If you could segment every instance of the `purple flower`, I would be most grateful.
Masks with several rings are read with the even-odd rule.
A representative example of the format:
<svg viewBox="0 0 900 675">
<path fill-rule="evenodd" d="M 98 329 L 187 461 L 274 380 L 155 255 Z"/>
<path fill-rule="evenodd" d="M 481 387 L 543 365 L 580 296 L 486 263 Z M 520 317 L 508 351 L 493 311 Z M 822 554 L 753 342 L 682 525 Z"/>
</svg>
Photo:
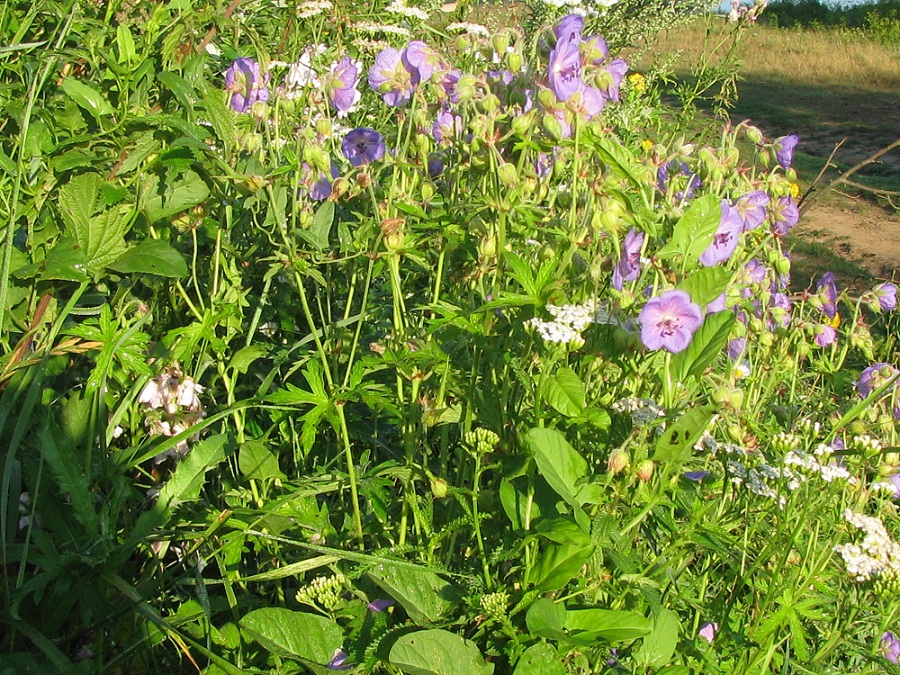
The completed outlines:
<svg viewBox="0 0 900 675">
<path fill-rule="evenodd" d="M 410 101 L 414 87 L 418 84 L 419 75 L 417 70 L 407 67 L 402 51 L 392 48 L 385 48 L 376 56 L 373 64 L 368 71 L 368 83 L 373 90 L 381 94 L 384 101 L 387 105 L 394 107 L 404 105 Z"/>
<path fill-rule="evenodd" d="M 359 100 L 362 94 L 356 89 L 359 77 L 359 69 L 352 59 L 348 56 L 335 63 L 331 67 L 329 76 L 325 82 L 325 90 L 331 103 L 339 113 L 347 113 Z"/>
<path fill-rule="evenodd" d="M 837 336 L 837 332 L 835 328 L 826 324 L 822 324 L 814 326 L 814 341 L 818 346 L 823 347 L 829 346 L 835 342 Z"/>
<path fill-rule="evenodd" d="M 669 290 L 649 300 L 640 313 L 639 320 L 642 326 L 641 333 L 642 342 L 648 349 L 655 350 L 663 348 L 672 353 L 683 351 L 691 342 L 693 335 L 702 323 L 702 312 L 699 306 L 693 303 L 688 293 L 681 290 Z"/>
<path fill-rule="evenodd" d="M 729 205 L 724 199 L 721 203 L 721 213 L 719 225 L 711 243 L 700 257 L 699 262 L 706 267 L 710 267 L 728 259 L 732 255 L 738 244 L 738 236 L 743 230 L 743 223 L 737 209 Z"/>
<path fill-rule="evenodd" d="M 770 198 L 768 194 L 762 191 L 759 190 L 743 195 L 736 200 L 735 207 L 740 215 L 743 223 L 743 230 L 748 231 L 757 228 L 765 221 L 766 215 L 766 208 L 770 203 Z"/>
<path fill-rule="evenodd" d="M 719 625 L 714 622 L 705 622 L 700 628 L 698 632 L 698 636 L 712 643 L 718 631 Z"/>
<path fill-rule="evenodd" d="M 561 19 L 558 24 L 554 27 L 554 33 L 557 39 L 557 46 L 561 43 L 565 42 L 577 44 L 581 41 L 582 32 L 584 27 L 584 21 L 582 17 L 576 14 L 569 14 Z"/>
<path fill-rule="evenodd" d="M 583 87 L 584 83 L 581 77 L 581 61 L 580 52 L 577 44 L 569 42 L 560 42 L 550 54 L 548 78 L 549 87 L 554 93 L 559 101 L 565 101 L 577 91 Z"/>
<path fill-rule="evenodd" d="M 781 167 L 784 169 L 790 168 L 793 158 L 794 150 L 800 138 L 796 135 L 792 134 L 778 139 L 773 143 L 776 159 Z"/>
<path fill-rule="evenodd" d="M 640 272 L 640 254 L 644 244 L 645 236 L 643 232 L 638 232 L 632 227 L 625 237 L 620 259 L 613 272 L 612 281 L 613 287 L 617 290 L 622 291 L 624 281 L 632 281 L 636 280 Z"/>
<path fill-rule="evenodd" d="M 438 177 L 443 172 L 444 166 L 442 159 L 437 153 L 433 153 L 428 157 L 427 168 L 429 177 L 434 178 Z"/>
<path fill-rule="evenodd" d="M 628 63 L 621 59 L 615 59 L 604 68 L 601 69 L 595 77 L 596 86 L 610 99 L 615 102 L 619 102 L 619 90 L 623 79 L 628 70 Z"/>
<path fill-rule="evenodd" d="M 313 169 L 308 165 L 304 163 L 303 167 L 305 175 L 304 185 L 308 187 L 308 193 L 309 198 L 315 201 L 322 201 L 330 197 L 332 192 L 332 181 L 338 177 L 339 173 L 337 166 L 332 160 L 329 173 L 317 169 Z M 300 193 L 301 196 L 306 188 L 301 185 Z"/>
<path fill-rule="evenodd" d="M 726 293 L 724 291 L 706 306 L 706 313 L 711 314 L 723 311 L 727 308 L 726 301 L 727 300 Z"/>
<path fill-rule="evenodd" d="M 430 81 L 434 73 L 438 70 L 444 70 L 440 59 L 436 51 L 424 42 L 417 40 L 413 40 L 403 51 L 401 56 L 403 63 L 407 70 L 414 74 L 415 83 Z"/>
<path fill-rule="evenodd" d="M 452 113 L 448 109 L 443 109 L 437 113 L 435 121 L 432 126 L 432 135 L 435 141 L 439 145 L 451 145 L 453 141 L 461 136 L 463 128 L 463 122 L 461 117 Z"/>
<path fill-rule="evenodd" d="M 344 155 L 350 162 L 352 166 L 357 167 L 379 160 L 384 156 L 385 146 L 382 135 L 373 129 L 363 128 L 356 128 L 347 133 L 342 143 L 342 151 Z"/>
<path fill-rule="evenodd" d="M 889 661 L 896 664 L 900 661 L 900 640 L 892 632 L 886 632 L 882 635 L 880 649 L 883 656 Z"/>
<path fill-rule="evenodd" d="M 269 92 L 267 86 L 269 79 L 269 73 L 262 77 L 258 63 L 252 59 L 242 57 L 235 60 L 225 73 L 226 91 L 232 92 L 230 104 L 233 111 L 240 113 L 247 113 L 255 102 L 267 102 L 269 98 Z"/>
<path fill-rule="evenodd" d="M 608 47 L 606 41 L 601 37 L 597 35 L 592 35 L 585 38 L 581 44 L 582 62 L 584 66 L 590 65 L 597 66 L 601 65 L 608 55 Z"/>
<path fill-rule="evenodd" d="M 799 210 L 791 197 L 781 197 L 773 207 L 773 215 L 772 231 L 775 236 L 785 236 L 791 228 L 799 222 Z"/>
<path fill-rule="evenodd" d="M 458 103 L 458 96 L 456 92 L 456 86 L 462 76 L 462 72 L 457 69 L 452 69 L 445 72 L 438 83 L 443 94 L 449 99 L 451 103 Z"/>
<path fill-rule="evenodd" d="M 682 473 L 685 478 L 693 482 L 700 482 L 704 479 L 709 475 L 709 471 L 690 471 Z"/>
<path fill-rule="evenodd" d="M 597 88 L 585 86 L 566 101 L 569 109 L 586 121 L 590 120 L 604 109 L 606 99 L 602 93 Z"/>
<path fill-rule="evenodd" d="M 694 173 L 687 163 L 672 160 L 667 164 L 662 165 L 657 171 L 657 187 L 661 192 L 666 193 L 669 191 L 672 181 L 681 176 L 687 176 L 687 183 L 685 189 L 675 193 L 675 199 L 679 202 L 690 199 L 697 188 L 701 186 L 702 182 L 698 174 Z"/>
<path fill-rule="evenodd" d="M 351 664 L 347 664 L 346 661 L 349 656 L 340 649 L 336 649 L 333 654 L 332 658 L 326 666 L 330 670 L 348 670 L 353 667 Z"/>
<path fill-rule="evenodd" d="M 726 347 L 726 354 L 730 360 L 737 361 L 743 353 L 746 345 L 746 338 L 742 337 L 730 339 Z"/>
<path fill-rule="evenodd" d="M 857 391 L 861 398 L 867 398 L 871 392 L 877 389 L 886 382 L 897 376 L 899 371 L 888 363 L 881 362 L 872 365 L 862 371 L 856 385 Z M 896 379 L 894 385 L 897 386 Z"/>
<path fill-rule="evenodd" d="M 774 320 L 785 328 L 790 322 L 790 313 L 792 305 L 789 295 L 779 292 L 772 292 L 770 299 L 770 307 Z"/>
<path fill-rule="evenodd" d="M 837 313 L 837 299 L 838 293 L 833 272 L 827 271 L 818 282 L 816 286 L 817 292 L 817 298 L 821 304 L 820 310 L 830 319 L 834 319 Z"/>
<path fill-rule="evenodd" d="M 367 604 L 367 609 L 374 612 L 381 612 L 386 609 L 396 604 L 394 600 L 390 599 L 377 599 Z"/>
<path fill-rule="evenodd" d="M 880 284 L 874 287 L 873 292 L 881 311 L 893 311 L 897 306 L 897 287 L 893 284 L 888 282 Z"/>
</svg>

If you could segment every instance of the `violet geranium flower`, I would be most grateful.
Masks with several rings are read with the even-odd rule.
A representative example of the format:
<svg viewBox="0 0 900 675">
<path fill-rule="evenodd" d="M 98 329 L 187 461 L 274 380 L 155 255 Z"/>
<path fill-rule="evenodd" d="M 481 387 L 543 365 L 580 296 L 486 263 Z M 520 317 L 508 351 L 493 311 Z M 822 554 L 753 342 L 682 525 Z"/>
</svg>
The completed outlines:
<svg viewBox="0 0 900 675">
<path fill-rule="evenodd" d="M 872 292 L 881 311 L 885 312 L 894 310 L 897 306 L 897 288 L 894 284 L 887 282 L 875 286 Z"/>
<path fill-rule="evenodd" d="M 269 79 L 269 73 L 262 76 L 259 64 L 253 59 L 241 57 L 234 61 L 225 74 L 226 91 L 232 92 L 230 106 L 236 113 L 247 113 L 255 102 L 267 102 L 269 98 L 269 91 L 267 87 Z"/>
<path fill-rule="evenodd" d="M 881 639 L 880 649 L 883 656 L 889 661 L 896 664 L 900 661 L 900 639 L 891 632 L 887 631 L 883 635 Z"/>
<path fill-rule="evenodd" d="M 699 306 L 693 303 L 689 294 L 681 290 L 669 290 L 649 300 L 640 313 L 639 320 L 642 326 L 641 337 L 643 343 L 648 349 L 655 350 L 663 348 L 670 352 L 675 353 L 682 351 L 688 347 L 696 331 L 702 323 L 702 311 Z"/>
<path fill-rule="evenodd" d="M 816 284 L 817 298 L 821 304 L 820 310 L 830 319 L 834 319 L 837 313 L 837 299 L 838 293 L 834 273 L 828 270 Z"/>
<path fill-rule="evenodd" d="M 640 270 L 640 254 L 644 244 L 645 236 L 644 232 L 638 232 L 632 227 L 625 237 L 620 259 L 613 272 L 612 279 L 612 284 L 615 289 L 621 291 L 625 281 L 634 281 L 638 277 Z"/>
<path fill-rule="evenodd" d="M 768 194 L 761 190 L 757 190 L 741 196 L 735 201 L 735 206 L 742 219 L 744 232 L 757 228 L 765 221 L 766 215 L 766 208 L 770 203 L 770 198 Z"/>
<path fill-rule="evenodd" d="M 561 19 L 553 29 L 555 35 L 557 39 L 557 45 L 564 42 L 572 43 L 576 44 L 580 43 L 584 26 L 584 19 L 580 15 L 574 14 L 569 14 Z"/>
<path fill-rule="evenodd" d="M 798 135 L 792 134 L 778 139 L 773 143 L 776 159 L 781 167 L 786 170 L 791 167 L 795 148 L 799 140 Z"/>
<path fill-rule="evenodd" d="M 384 101 L 389 106 L 396 107 L 404 105 L 410 101 L 414 87 L 418 84 L 419 76 L 418 71 L 408 68 L 401 51 L 393 48 L 385 48 L 376 55 L 374 62 L 368 72 L 368 83 L 373 90 L 381 94 Z"/>
<path fill-rule="evenodd" d="M 776 236 L 785 236 L 789 230 L 799 222 L 800 213 L 798 208 L 791 197 L 782 197 L 773 206 L 773 212 L 772 233 Z"/>
<path fill-rule="evenodd" d="M 743 222 L 737 209 L 723 200 L 721 204 L 721 211 L 720 222 L 712 241 L 700 257 L 699 262 L 706 267 L 711 267 L 730 258 L 738 244 L 738 236 L 743 230 Z"/>
<path fill-rule="evenodd" d="M 436 51 L 423 41 L 413 40 L 400 55 L 406 69 L 412 73 L 416 83 L 430 81 L 436 71 L 444 70 L 441 60 Z"/>
<path fill-rule="evenodd" d="M 549 87 L 560 101 L 565 101 L 577 91 L 583 87 L 584 83 L 581 77 L 581 68 L 582 68 L 580 51 L 577 43 L 567 42 L 560 42 L 550 54 L 548 78 Z"/>
<path fill-rule="evenodd" d="M 359 77 L 359 68 L 348 55 L 331 66 L 330 73 L 325 83 L 325 87 L 329 100 L 339 114 L 349 112 L 360 99 L 362 94 L 356 89 Z"/>
<path fill-rule="evenodd" d="M 877 389 L 886 382 L 894 378 L 898 375 L 898 371 L 890 364 L 884 362 L 880 362 L 872 365 L 863 370 L 856 384 L 856 388 L 858 393 L 861 398 L 867 398 L 871 392 Z M 897 380 L 893 386 L 897 386 Z"/>
<path fill-rule="evenodd" d="M 717 623 L 713 622 L 705 622 L 700 628 L 698 632 L 698 636 L 712 643 L 715 637 L 719 627 Z"/>
<path fill-rule="evenodd" d="M 347 133 L 342 143 L 342 152 L 354 167 L 362 166 L 381 159 L 385 151 L 385 145 L 382 135 L 373 129 L 365 128 L 356 128 Z"/>
<path fill-rule="evenodd" d="M 813 327 L 815 345 L 816 344 L 820 347 L 827 347 L 834 343 L 837 337 L 837 332 L 835 328 L 830 325 L 824 324 L 820 324 Z"/>
</svg>

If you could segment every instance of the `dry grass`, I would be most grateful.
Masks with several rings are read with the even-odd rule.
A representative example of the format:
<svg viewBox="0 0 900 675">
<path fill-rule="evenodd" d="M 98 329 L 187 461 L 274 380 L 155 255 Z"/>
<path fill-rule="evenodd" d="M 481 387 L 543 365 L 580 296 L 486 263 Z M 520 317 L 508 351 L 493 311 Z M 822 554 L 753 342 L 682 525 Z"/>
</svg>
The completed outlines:
<svg viewBox="0 0 900 675">
<path fill-rule="evenodd" d="M 803 83 L 808 86 L 900 93 L 900 50 L 890 48 L 849 32 L 777 29 L 761 25 L 745 32 L 739 50 L 741 75 L 761 79 Z M 698 63 L 705 44 L 714 45 L 726 39 L 733 26 L 714 18 L 709 25 L 709 39 L 705 39 L 707 28 L 702 22 L 661 34 L 660 39 L 650 51 L 658 54 L 679 53 L 675 71 L 687 72 L 689 65 Z"/>
</svg>

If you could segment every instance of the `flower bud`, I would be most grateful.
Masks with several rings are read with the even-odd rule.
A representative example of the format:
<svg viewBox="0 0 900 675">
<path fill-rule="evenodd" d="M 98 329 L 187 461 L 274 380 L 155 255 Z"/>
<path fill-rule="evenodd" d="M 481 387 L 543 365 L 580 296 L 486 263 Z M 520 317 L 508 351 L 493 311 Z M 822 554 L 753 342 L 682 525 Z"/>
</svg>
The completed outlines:
<svg viewBox="0 0 900 675">
<path fill-rule="evenodd" d="M 315 123 L 315 128 L 316 132 L 319 136 L 330 137 L 333 130 L 330 118 L 323 116 L 317 119 Z"/>
<path fill-rule="evenodd" d="M 551 89 L 540 89 L 537 98 L 542 108 L 547 109 L 553 109 L 558 101 L 556 95 Z"/>
<path fill-rule="evenodd" d="M 524 62 L 524 57 L 519 51 L 508 52 L 506 60 L 508 68 L 511 72 L 516 73 L 521 72 Z"/>
<path fill-rule="evenodd" d="M 258 101 L 253 103 L 250 109 L 250 113 L 256 122 L 262 122 L 268 118 L 269 110 L 268 104 L 262 101 Z"/>
<path fill-rule="evenodd" d="M 446 497 L 449 489 L 449 484 L 445 479 L 432 475 L 430 477 L 430 485 L 433 497 L 437 499 L 442 499 Z"/>
<path fill-rule="evenodd" d="M 655 467 L 654 461 L 647 459 L 638 464 L 635 470 L 635 475 L 643 482 L 649 482 L 653 475 Z"/>
<path fill-rule="evenodd" d="M 267 183 L 266 179 L 262 176 L 254 174 L 248 177 L 246 181 L 246 185 L 252 192 L 256 192 L 264 188 Z"/>
<path fill-rule="evenodd" d="M 420 188 L 420 194 L 423 202 L 428 203 L 434 196 L 435 192 L 435 188 L 431 182 L 423 182 Z"/>
<path fill-rule="evenodd" d="M 535 119 L 533 111 L 529 111 L 528 113 L 514 117 L 511 122 L 511 127 L 514 133 L 520 136 L 525 136 L 532 129 Z"/>
<path fill-rule="evenodd" d="M 518 183 L 518 177 L 516 167 L 512 163 L 504 162 L 498 167 L 498 177 L 503 185 L 509 188 L 514 188 Z"/>
<path fill-rule="evenodd" d="M 628 467 L 630 463 L 630 458 L 627 452 L 621 448 L 617 448 L 611 452 L 608 461 L 608 470 L 612 475 L 616 475 L 620 473 Z"/>
<path fill-rule="evenodd" d="M 556 141 L 561 141 L 564 136 L 564 130 L 561 122 L 555 117 L 549 114 L 545 114 L 542 119 L 542 123 L 545 131 Z"/>
<path fill-rule="evenodd" d="M 763 346 L 770 347 L 774 345 L 775 341 L 775 337 L 773 333 L 769 331 L 763 331 L 759 336 L 759 341 Z"/>
<path fill-rule="evenodd" d="M 463 103 L 471 100 L 475 95 L 477 82 L 474 76 L 467 74 L 460 78 L 456 85 L 456 95 L 460 103 Z"/>
<path fill-rule="evenodd" d="M 753 126 L 746 126 L 746 135 L 748 140 L 752 143 L 757 144 L 762 143 L 763 139 L 763 135 L 761 131 L 757 127 Z"/>
<path fill-rule="evenodd" d="M 791 266 L 791 262 L 786 256 L 780 256 L 773 261 L 773 265 L 780 276 L 781 275 L 786 275 L 790 273 Z"/>
<path fill-rule="evenodd" d="M 497 250 L 497 244 L 496 237 L 489 235 L 485 235 L 479 244 L 478 249 L 479 253 L 483 258 L 488 259 L 495 257 Z"/>
</svg>

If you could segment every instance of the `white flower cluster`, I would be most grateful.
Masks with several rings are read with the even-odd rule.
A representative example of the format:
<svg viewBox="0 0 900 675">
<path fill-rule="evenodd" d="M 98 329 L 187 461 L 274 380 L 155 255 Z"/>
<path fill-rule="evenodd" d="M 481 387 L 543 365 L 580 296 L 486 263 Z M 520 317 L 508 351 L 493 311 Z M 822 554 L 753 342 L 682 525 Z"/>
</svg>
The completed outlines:
<svg viewBox="0 0 900 675">
<path fill-rule="evenodd" d="M 666 412 L 664 408 L 660 406 L 650 399 L 646 399 L 633 397 L 628 397 L 614 402 L 611 407 L 614 411 L 622 413 L 630 413 L 633 423 L 638 426 L 644 426 L 658 419 L 666 416 Z"/>
<path fill-rule="evenodd" d="M 299 18 L 311 18 L 329 11 L 333 8 L 333 4 L 328 0 L 308 0 L 299 4 L 297 8 Z"/>
<path fill-rule="evenodd" d="M 175 436 L 185 431 L 202 419 L 204 415 L 202 404 L 198 396 L 205 390 L 191 378 L 183 376 L 177 365 L 173 365 L 164 372 L 148 381 L 138 397 L 138 403 L 144 405 L 148 412 L 145 421 L 151 435 Z M 189 448 L 186 440 L 182 440 L 172 448 L 157 456 L 153 462 L 160 463 L 168 457 L 179 458 L 187 454 Z"/>
<path fill-rule="evenodd" d="M 767 481 L 773 481 L 783 478 L 788 478 L 788 487 L 793 490 L 800 486 L 792 472 L 787 468 L 778 469 L 765 464 L 760 464 L 755 467 L 747 467 L 743 463 L 728 459 L 727 464 L 730 482 L 736 485 L 744 485 L 754 494 L 770 499 L 777 500 L 781 507 L 786 503 L 785 497 L 780 495 Z"/>
<path fill-rule="evenodd" d="M 563 344 L 569 344 L 577 348 L 583 346 L 584 342 L 581 333 L 587 326 L 594 322 L 597 306 L 593 300 L 581 305 L 565 305 L 559 306 L 548 304 L 546 308 L 549 313 L 555 317 L 555 321 L 545 321 L 536 317 L 526 322 L 526 326 L 533 326 L 545 341 Z"/>
<path fill-rule="evenodd" d="M 323 43 L 306 48 L 296 63 L 288 64 L 281 62 L 274 62 L 270 63 L 270 69 L 274 66 L 285 66 L 289 69 L 284 81 L 277 89 L 278 96 L 288 100 L 293 100 L 301 96 L 305 88 L 321 89 L 321 82 L 317 72 L 312 64 L 313 57 L 323 54 L 328 49 Z"/>
<path fill-rule="evenodd" d="M 880 519 L 856 513 L 848 509 L 843 512 L 845 520 L 864 533 L 864 539 L 858 544 L 847 544 L 836 546 L 834 550 L 842 556 L 849 574 L 858 582 L 869 581 L 875 576 L 887 573 L 895 577 L 900 574 L 900 546 L 892 540 Z"/>
<path fill-rule="evenodd" d="M 783 463 L 787 466 L 797 466 L 811 473 L 817 474 L 826 482 L 830 483 L 836 480 L 843 480 L 853 484 L 857 482 L 847 469 L 835 462 L 829 461 L 833 450 L 830 446 L 821 443 L 814 451 L 814 455 L 801 450 L 792 450 L 785 455 Z M 825 459 L 824 464 L 819 458 Z"/>
<path fill-rule="evenodd" d="M 863 451 L 867 456 L 881 451 L 884 445 L 877 439 L 864 434 L 863 436 L 854 436 L 850 445 L 855 449 Z"/>
<path fill-rule="evenodd" d="M 604 14 L 608 8 L 618 3 L 619 0 L 587 0 L 586 4 L 578 0 L 545 0 L 546 4 L 557 9 L 564 9 L 570 13 L 582 16 L 598 16 Z"/>
<path fill-rule="evenodd" d="M 406 28 L 388 24 L 380 24 L 369 22 L 358 22 L 352 25 L 356 31 L 368 33 L 376 33 L 391 34 L 406 37 L 411 37 L 412 33 Z"/>
<path fill-rule="evenodd" d="M 464 22 L 457 22 L 449 24 L 446 28 L 447 31 L 465 33 L 471 36 L 478 36 L 488 38 L 491 34 L 489 30 L 483 25 L 479 24 Z"/>
<path fill-rule="evenodd" d="M 403 16 L 409 18 L 413 18 L 421 21 L 425 21 L 430 17 L 427 11 L 414 7 L 410 7 L 405 4 L 404 0 L 392 0 L 392 2 L 385 8 L 387 12 Z"/>
</svg>

